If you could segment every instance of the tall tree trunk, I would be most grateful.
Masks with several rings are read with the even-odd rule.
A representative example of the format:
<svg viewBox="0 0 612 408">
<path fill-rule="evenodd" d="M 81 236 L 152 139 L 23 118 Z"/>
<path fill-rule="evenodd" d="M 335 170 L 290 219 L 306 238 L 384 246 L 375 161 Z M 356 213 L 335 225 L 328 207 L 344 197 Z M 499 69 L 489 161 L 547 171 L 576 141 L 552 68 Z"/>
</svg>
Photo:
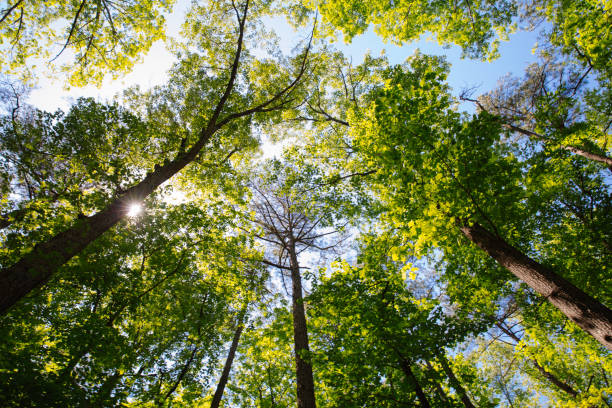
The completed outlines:
<svg viewBox="0 0 612 408">
<path fill-rule="evenodd" d="M 65 263 L 80 252 L 92 242 L 126 216 L 131 203 L 140 202 L 152 193 L 159 185 L 168 180 L 191 162 L 208 141 L 212 133 L 205 137 L 188 152 L 180 155 L 174 160 L 160 167 L 145 177 L 141 182 L 127 190 L 124 194 L 114 200 L 104 209 L 92 216 L 77 221 L 75 225 L 57 235 L 45 242 L 36 245 L 32 251 L 25 255 L 15 265 L 3 269 L 0 273 L 0 313 L 4 313 L 21 298 L 34 289 L 46 283 L 57 270 Z"/>
<path fill-rule="evenodd" d="M 449 399 L 447 395 L 442 388 L 440 384 L 440 383 L 436 377 L 438 376 L 438 373 L 434 368 L 429 361 L 426 360 L 425 362 L 428 369 L 431 374 L 434 378 L 434 385 L 441 401 L 444 405 L 449 405 L 448 402 Z"/>
<path fill-rule="evenodd" d="M 309 354 L 309 350 L 307 328 L 302 293 L 301 275 L 294 242 L 290 242 L 288 250 L 290 257 L 290 264 L 292 283 L 292 305 L 294 336 L 295 359 L 296 363 L 297 391 L 297 402 L 298 408 L 315 408 L 316 406 L 312 368 L 311 364 L 301 356 L 304 354 Z"/>
<path fill-rule="evenodd" d="M 183 379 L 190 369 L 193 362 L 199 349 L 197 346 L 194 346 L 191 353 L 189 358 L 184 365 L 178 375 L 177 378 L 169 390 L 168 390 L 163 399 L 162 402 L 167 400 L 176 390 Z"/>
<path fill-rule="evenodd" d="M 228 82 L 206 125 L 200 130 L 197 141 L 185 152 L 181 152 L 172 160 L 160 166 L 156 166 L 154 171 L 150 173 L 140 182 L 127 190 L 124 194 L 113 200 L 102 210 L 94 215 L 77 221 L 74 226 L 35 246 L 32 251 L 25 255 L 15 264 L 0 271 L 0 314 L 4 314 L 8 309 L 24 296 L 36 288 L 46 283 L 61 266 L 84 249 L 93 241 L 120 221 L 127 213 L 130 204 L 135 201 L 142 201 L 153 192 L 156 188 L 176 174 L 195 159 L 216 131 L 230 121 L 259 111 L 275 101 L 292 88 L 302 75 L 305 60 L 302 65 L 302 70 L 294 81 L 282 91 L 266 102 L 255 107 L 229 115 L 219 122 L 219 118 L 227 100 L 234 87 L 242 50 L 246 17 L 249 4 L 247 0 L 244 7 L 242 18 L 238 17 L 238 31 L 237 46 L 232 63 Z"/>
<path fill-rule="evenodd" d="M 442 367 L 448 378 L 451 385 L 459 395 L 463 403 L 466 408 L 475 408 L 466 391 L 461 384 L 454 374 L 454 373 L 449 365 L 447 359 L 442 352 L 438 357 L 438 361 L 440 362 Z"/>
<path fill-rule="evenodd" d="M 426 396 L 411 368 L 409 361 L 404 358 L 400 358 L 400 366 L 406 377 L 408 381 L 415 389 L 415 391 L 420 402 L 421 407 L 431 408 L 429 401 Z"/>
<path fill-rule="evenodd" d="M 228 355 L 225 362 L 224 367 L 215 392 L 211 404 L 211 408 L 218 408 L 222 399 L 225 387 L 227 383 L 235 355 L 239 342 L 240 337 L 244 327 L 244 320 L 246 312 L 246 307 L 241 310 L 237 323 L 237 326 L 233 338 Z"/>
<path fill-rule="evenodd" d="M 571 386 L 566 383 L 562 381 L 539 364 L 535 358 L 529 358 L 534 366 L 542 375 L 545 378 L 557 387 L 563 391 L 569 394 L 573 397 L 577 397 L 578 392 L 574 390 Z M 507 335 L 511 338 L 518 343 L 520 339 L 513 331 L 504 327 L 501 323 L 496 323 L 497 327 L 498 327 Z"/>
<path fill-rule="evenodd" d="M 473 226 L 463 225 L 459 227 L 462 233 L 469 239 L 517 277 L 538 293 L 546 298 L 564 314 L 608 349 L 612 351 L 612 311 L 545 266 L 528 257 L 499 237 L 493 234 L 476 222 Z"/>
</svg>

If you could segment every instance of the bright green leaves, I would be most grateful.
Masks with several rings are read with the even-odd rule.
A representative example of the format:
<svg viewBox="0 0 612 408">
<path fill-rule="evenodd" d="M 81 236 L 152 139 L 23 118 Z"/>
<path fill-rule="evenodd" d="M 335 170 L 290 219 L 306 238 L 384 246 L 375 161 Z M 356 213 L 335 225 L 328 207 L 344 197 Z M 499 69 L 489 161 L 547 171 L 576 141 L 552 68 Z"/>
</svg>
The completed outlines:
<svg viewBox="0 0 612 408">
<path fill-rule="evenodd" d="M 256 297 L 261 279 L 256 265 L 243 261 L 245 249 L 237 237 L 228 232 L 233 224 L 232 213 L 223 209 L 223 203 L 209 203 L 204 206 L 189 204 L 173 206 L 149 200 L 143 215 L 114 229 L 112 234 L 107 234 L 63 268 L 60 275 L 50 283 L 46 292 L 31 298 L 3 318 L 3 335 L 6 340 L 1 359 L 3 384 L 13 383 L 11 391 L 3 389 L 3 405 L 22 406 L 28 402 L 38 405 L 57 403 L 66 406 L 81 406 L 86 399 L 107 406 L 125 402 L 128 395 L 134 400 L 162 406 L 176 398 L 186 404 L 205 393 L 210 383 L 204 380 L 215 367 L 228 329 L 243 304 Z M 35 378 L 40 392 L 27 395 L 28 383 Z M 167 395 L 178 381 L 176 394 Z M 112 392 L 100 392 L 106 385 Z M 118 381 L 109 384 L 111 377 Z"/>
<path fill-rule="evenodd" d="M 27 82 L 34 80 L 33 74 L 36 64 L 45 65 L 51 63 L 51 67 L 67 75 L 69 84 L 79 86 L 90 83 L 99 84 L 108 72 L 114 77 L 129 71 L 155 41 L 164 38 L 164 18 L 162 14 L 170 10 L 173 1 L 102 0 L 94 2 L 77 0 L 65 2 L 52 0 L 42 2 L 26 0 L 7 1 L 7 8 L 2 11 L 2 21 L 0 25 L 0 48 L 6 57 L 0 65 L 0 72 L 16 75 Z"/>
<path fill-rule="evenodd" d="M 404 257 L 400 252 L 395 238 L 387 235 L 377 236 L 364 236 L 356 267 L 345 262 L 338 262 L 333 265 L 328 277 L 324 277 L 314 286 L 312 295 L 308 299 L 312 306 L 309 311 L 311 318 L 315 367 L 321 382 L 321 399 L 329 406 L 335 407 L 390 406 L 388 401 L 402 401 L 408 403 L 416 399 L 412 382 L 400 368 L 403 360 L 408 359 L 422 387 L 426 389 L 432 400 L 436 400 L 434 386 L 443 384 L 444 378 L 426 368 L 428 363 L 440 357 L 444 347 L 451 347 L 479 326 L 447 316 L 438 301 L 424 296 L 417 297 L 406 288 L 404 271 L 415 272 L 411 263 L 397 262 Z"/>
<path fill-rule="evenodd" d="M 14 118 L 4 116 L 0 121 L 0 143 L 3 172 L 11 186 L 11 194 L 5 195 L 1 211 L 14 235 L 9 234 L 5 249 L 18 252 L 2 253 L 3 262 L 13 259 L 36 242 L 65 227 L 80 214 L 89 215 L 104 206 L 108 199 L 130 186 L 147 166 L 145 125 L 139 118 L 117 105 L 103 105 L 88 99 L 79 99 L 67 113 L 57 112 L 52 114 L 23 107 L 24 112 Z"/>
<path fill-rule="evenodd" d="M 591 66 L 605 77 L 612 78 L 612 72 L 609 61 L 612 57 L 612 36 L 610 11 L 612 10 L 612 6 L 609 1 L 587 0 L 580 0 L 560 3 L 551 1 L 544 1 L 537 6 L 535 11 L 531 10 L 536 16 L 543 16 L 551 22 L 552 26 L 548 34 L 548 39 L 552 45 L 560 48 L 565 53 L 579 60 L 582 64 Z"/>
<path fill-rule="evenodd" d="M 266 325 L 255 325 L 249 330 L 245 330 L 239 348 L 239 352 L 230 382 L 224 400 L 237 406 L 254 406 L 270 408 L 275 407 L 290 407 L 295 406 L 295 373 L 292 340 L 292 320 L 290 312 L 284 307 L 278 307 L 270 308 L 260 305 L 261 316 L 259 320 L 266 320 Z"/>
<path fill-rule="evenodd" d="M 444 63 L 431 57 L 416 55 L 410 61 L 410 67 L 394 67 L 388 71 L 386 87 L 372 93 L 372 102 L 363 119 L 351 127 L 351 134 L 363 160 L 379 170 L 375 176 L 379 183 L 373 187 L 385 202 L 392 203 L 386 218 L 397 227 L 402 227 L 414 241 L 417 252 L 421 253 L 445 240 L 445 234 L 452 234 L 458 223 L 470 219 L 489 224 L 494 219 L 504 219 L 521 198 L 521 190 L 515 180 L 520 170 L 518 163 L 512 156 L 504 156 L 504 147 L 498 144 L 500 129 L 497 119 L 485 114 L 469 119 L 463 118 L 452 109 L 452 100 L 445 85 L 446 69 Z"/>
<path fill-rule="evenodd" d="M 497 49 L 499 41 L 507 38 L 514 28 L 512 18 L 516 16 L 517 6 L 511 1 L 494 2 L 490 1 L 458 1 L 448 2 L 400 0 L 395 2 L 383 1 L 369 1 L 353 0 L 349 1 L 333 0 L 311 1 L 307 7 L 320 13 L 323 23 L 323 33 L 332 37 L 339 29 L 347 41 L 365 32 L 372 23 L 377 34 L 384 39 L 400 44 L 418 40 L 421 35 L 431 33 L 441 45 L 456 44 L 462 47 L 464 55 L 479 58 L 493 58 L 498 56 Z"/>
</svg>

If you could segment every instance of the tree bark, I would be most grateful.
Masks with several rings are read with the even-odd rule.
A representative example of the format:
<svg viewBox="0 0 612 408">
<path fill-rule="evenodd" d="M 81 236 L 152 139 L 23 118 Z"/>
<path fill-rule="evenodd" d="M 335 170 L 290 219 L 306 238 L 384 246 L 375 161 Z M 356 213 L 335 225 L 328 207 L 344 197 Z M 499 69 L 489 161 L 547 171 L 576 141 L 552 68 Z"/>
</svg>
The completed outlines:
<svg viewBox="0 0 612 408">
<path fill-rule="evenodd" d="M 244 317 L 246 313 L 246 307 L 240 313 L 236 328 L 229 352 L 225 362 L 224 367 L 215 392 L 211 404 L 211 408 L 218 408 L 222 399 L 225 387 L 227 383 L 235 355 L 239 342 L 240 337 L 244 327 Z"/>
<path fill-rule="evenodd" d="M 294 336 L 295 359 L 296 363 L 297 391 L 297 404 L 298 408 L 315 408 L 316 404 L 314 390 L 314 385 L 312 367 L 310 363 L 301 356 L 304 354 L 309 354 L 309 350 L 307 329 L 305 313 L 302 295 L 302 287 L 300 271 L 294 242 L 290 242 L 288 250 L 290 257 L 290 264 L 292 283 L 292 305 Z"/>
<path fill-rule="evenodd" d="M 412 371 L 410 364 L 406 359 L 400 357 L 400 366 L 406 377 L 408 381 L 415 389 L 415 391 L 420 402 L 421 407 L 431 408 L 431 406 L 428 399 L 420 385 L 416 377 Z"/>
<path fill-rule="evenodd" d="M 158 166 L 140 182 L 112 201 L 102 210 L 94 215 L 77 221 L 75 225 L 46 241 L 35 246 L 32 251 L 25 255 L 15 264 L 0 271 L 0 314 L 4 314 L 13 305 L 31 291 L 47 282 L 61 266 L 84 249 L 93 241 L 116 224 L 127 214 L 129 205 L 135 201 L 140 202 L 148 196 L 159 186 L 192 162 L 217 130 L 230 121 L 261 110 L 292 88 L 299 79 L 303 72 L 286 88 L 267 102 L 247 110 L 229 115 L 219 122 L 219 118 L 227 100 L 233 90 L 242 51 L 246 17 L 249 4 L 246 0 L 242 17 L 238 16 L 238 32 L 237 45 L 228 82 L 206 125 L 200 130 L 197 141 L 187 152 L 177 154 L 175 158 L 161 166 Z"/>
<path fill-rule="evenodd" d="M 577 397 L 578 392 L 574 390 L 571 386 L 566 383 L 562 381 L 553 374 L 549 372 L 543 367 L 539 364 L 535 358 L 529 358 L 534 366 L 542 375 L 546 379 L 563 391 L 569 394 L 573 397 Z M 504 327 L 501 323 L 496 323 L 497 327 L 498 327 L 507 335 L 511 338 L 518 343 L 520 339 L 516 334 L 509 329 Z"/>
<path fill-rule="evenodd" d="M 499 237 L 493 234 L 476 222 L 473 226 L 465 225 L 458 226 L 462 233 L 469 239 L 493 258 L 500 264 L 538 293 L 546 298 L 564 314 L 608 349 L 612 351 L 612 311 L 604 305 L 582 291 L 547 267 L 530 258 Z"/>
<path fill-rule="evenodd" d="M 148 175 L 139 183 L 132 187 L 121 196 L 115 199 L 104 209 L 92 216 L 77 221 L 75 225 L 57 235 L 45 242 L 36 245 L 32 251 L 25 255 L 15 265 L 3 269 L 0 273 L 0 314 L 4 314 L 10 307 L 31 291 L 47 282 L 56 271 L 65 263 L 80 252 L 96 239 L 126 216 L 131 203 L 140 202 L 152 193 L 159 185 L 168 180 L 191 162 L 208 141 L 214 132 L 209 132 L 188 152 L 180 155 L 172 161 L 160 167 Z"/>
<path fill-rule="evenodd" d="M 459 395 L 463 403 L 466 408 L 475 408 L 466 391 L 461 384 L 457 378 L 449 365 L 447 360 L 445 356 L 441 353 L 438 357 L 438 361 L 440 362 L 442 367 L 448 378 L 451 385 Z"/>
<path fill-rule="evenodd" d="M 438 372 L 436 371 L 429 361 L 426 360 L 425 362 L 428 369 L 431 374 L 434 378 L 435 379 L 434 384 L 435 387 L 441 401 L 444 405 L 448 405 L 448 401 L 449 399 L 447 395 L 442 388 L 439 381 L 434 377 L 437 377 Z"/>
</svg>

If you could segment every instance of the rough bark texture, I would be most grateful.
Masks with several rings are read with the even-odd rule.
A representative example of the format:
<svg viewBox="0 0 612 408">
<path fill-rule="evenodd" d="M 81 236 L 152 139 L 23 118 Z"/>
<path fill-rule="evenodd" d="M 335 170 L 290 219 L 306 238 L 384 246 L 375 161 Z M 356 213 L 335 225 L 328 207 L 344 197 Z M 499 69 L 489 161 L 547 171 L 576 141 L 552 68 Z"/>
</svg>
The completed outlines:
<svg viewBox="0 0 612 408">
<path fill-rule="evenodd" d="M 528 257 L 499 237 L 493 234 L 477 223 L 471 226 L 465 225 L 459 227 L 462 233 L 469 239 L 517 277 L 547 299 L 569 318 L 608 349 L 612 351 L 612 311 L 545 266 Z"/>
<path fill-rule="evenodd" d="M 578 394 L 571 386 L 566 383 L 562 381 L 553 374 L 549 372 L 543 367 L 533 358 L 531 358 L 532 363 L 534 366 L 542 375 L 546 379 L 563 391 L 569 394 L 573 397 L 576 397 Z M 501 324 L 497 322 L 497 326 L 507 335 L 511 338 L 518 343 L 520 339 L 511 329 L 506 328 Z"/>
<path fill-rule="evenodd" d="M 403 358 L 400 358 L 400 366 L 406 377 L 409 382 L 415 389 L 421 407 L 430 408 L 431 406 L 427 398 L 416 377 L 412 371 L 409 361 Z"/>
<path fill-rule="evenodd" d="M 295 246 L 290 243 L 289 248 L 291 276 L 292 280 L 292 305 L 294 336 L 294 341 L 296 368 L 297 386 L 297 402 L 298 408 L 315 408 L 316 406 L 312 368 L 311 364 L 306 360 L 302 358 L 301 354 L 309 352 L 308 338 L 305 313 L 302 295 L 302 287 L 300 271 L 296 253 Z"/>
<path fill-rule="evenodd" d="M 49 240 L 35 246 L 33 250 L 24 256 L 13 266 L 3 269 L 0 273 L 0 314 L 4 314 L 8 309 L 24 296 L 36 288 L 46 283 L 57 270 L 65 263 L 80 252 L 92 242 L 126 216 L 131 203 L 140 202 L 154 191 L 159 185 L 168 180 L 191 162 L 208 141 L 213 132 L 211 132 L 204 137 L 186 153 L 180 155 L 172 161 L 160 167 L 148 175 L 139 183 L 127 190 L 124 194 L 110 202 L 107 207 L 94 215 L 78 220 L 75 225 L 53 237 Z"/>
<path fill-rule="evenodd" d="M 172 160 L 161 166 L 158 166 L 140 182 L 127 190 L 124 194 L 110 202 L 104 209 L 90 217 L 86 217 L 65 231 L 38 245 L 15 264 L 0 271 L 0 314 L 3 314 L 20 299 L 33 290 L 47 282 L 61 266 L 84 249 L 89 244 L 121 220 L 127 213 L 130 203 L 143 200 L 153 192 L 156 188 L 176 174 L 195 159 L 214 133 L 232 120 L 264 110 L 273 110 L 269 106 L 292 88 L 299 80 L 303 72 L 305 60 L 302 65 L 302 70 L 291 84 L 266 102 L 241 112 L 236 112 L 219 121 L 222 110 L 234 87 L 242 50 L 246 18 L 250 1 L 246 0 L 242 17 L 238 16 L 238 30 L 237 47 L 232 64 L 228 82 L 206 125 L 201 129 L 197 140 L 186 152 L 180 153 Z"/>
<path fill-rule="evenodd" d="M 244 327 L 243 321 L 244 317 L 244 313 L 242 311 L 239 319 L 230 348 L 228 355 L 225 362 L 224 367 L 211 403 L 211 408 L 218 408 L 222 399 L 225 387 L 228 381 L 231 369 L 235 355 L 239 342 L 240 337 Z"/>
<path fill-rule="evenodd" d="M 440 362 L 442 367 L 448 378 L 451 385 L 459 395 L 463 403 L 466 408 L 475 408 L 467 393 L 455 375 L 448 363 L 445 356 L 441 353 L 438 359 Z"/>
</svg>

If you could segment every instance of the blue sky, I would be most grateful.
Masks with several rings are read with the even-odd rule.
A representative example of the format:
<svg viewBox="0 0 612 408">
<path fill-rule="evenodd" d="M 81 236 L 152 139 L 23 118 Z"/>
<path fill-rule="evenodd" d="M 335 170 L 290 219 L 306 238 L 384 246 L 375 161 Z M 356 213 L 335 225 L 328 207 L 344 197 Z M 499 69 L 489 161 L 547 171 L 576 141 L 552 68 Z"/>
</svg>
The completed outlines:
<svg viewBox="0 0 612 408">
<path fill-rule="evenodd" d="M 383 48 L 392 63 L 401 63 L 418 48 L 422 53 L 444 55 L 451 64 L 449 83 L 457 95 L 463 88 L 477 87 L 477 93 L 482 93 L 493 88 L 501 77 L 509 73 L 520 76 L 527 65 L 535 61 L 536 57 L 532 53 L 532 49 L 537 39 L 535 33 L 518 32 L 510 36 L 510 41 L 500 44 L 500 58 L 491 62 L 484 62 L 479 60 L 461 59 L 461 49 L 456 46 L 446 49 L 438 45 L 435 41 L 425 39 L 402 46 L 385 43 L 371 31 L 355 38 L 351 44 L 345 44 L 340 41 L 333 44 L 352 58 L 354 63 L 359 63 L 367 51 L 379 56 Z M 60 82 L 40 76 L 38 88 L 32 92 L 29 101 L 37 107 L 46 110 L 67 109 L 73 99 L 82 96 L 91 96 L 101 101 L 108 100 L 127 86 L 136 85 L 146 88 L 163 83 L 166 78 L 166 72 L 173 62 L 172 56 L 165 48 L 163 43 L 159 42 L 154 45 L 141 64 L 137 65 L 131 73 L 117 80 L 108 80 L 99 88 L 93 86 L 65 90 Z M 274 18 L 269 20 L 281 38 L 281 47 L 288 52 L 303 35 L 298 34 L 280 18 Z M 184 0 L 178 1 L 173 13 L 168 19 L 168 34 L 174 36 L 178 35 L 182 18 L 190 2 Z"/>
<path fill-rule="evenodd" d="M 466 87 L 479 86 L 479 90 L 483 92 L 492 88 L 497 84 L 498 79 L 507 74 L 521 75 L 527 65 L 536 61 L 536 56 L 531 52 L 537 38 L 535 33 L 520 32 L 510 36 L 510 41 L 500 43 L 500 58 L 491 62 L 469 59 L 461 59 L 461 48 L 456 46 L 445 49 L 432 40 L 422 39 L 418 42 L 405 45 L 400 47 L 390 44 L 385 44 L 371 31 L 355 39 L 351 45 L 341 47 L 346 53 L 352 55 L 356 58 L 363 54 L 363 50 L 370 49 L 373 55 L 378 55 L 382 49 L 386 49 L 386 53 L 392 63 L 401 63 L 418 48 L 422 53 L 445 56 L 451 64 L 451 69 L 449 77 L 449 83 L 456 93 Z"/>
</svg>

